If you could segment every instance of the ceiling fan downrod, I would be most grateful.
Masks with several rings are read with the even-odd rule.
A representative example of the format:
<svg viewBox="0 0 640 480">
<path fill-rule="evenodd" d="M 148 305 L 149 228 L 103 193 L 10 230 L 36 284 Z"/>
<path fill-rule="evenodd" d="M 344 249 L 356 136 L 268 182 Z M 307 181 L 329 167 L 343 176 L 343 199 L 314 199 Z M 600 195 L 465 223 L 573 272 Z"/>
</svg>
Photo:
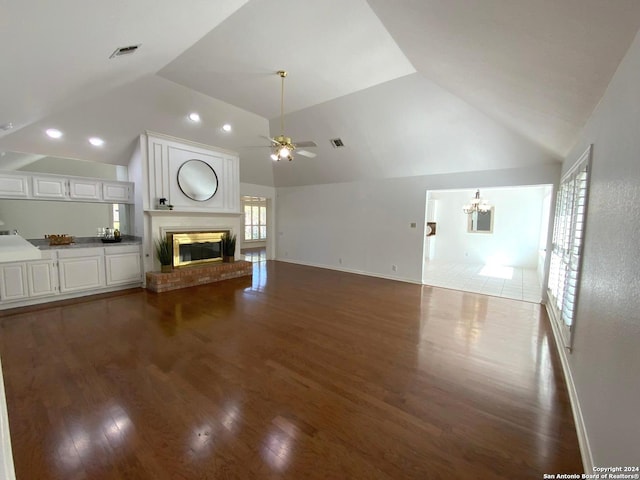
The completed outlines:
<svg viewBox="0 0 640 480">
<path fill-rule="evenodd" d="M 277 73 L 281 78 L 281 133 L 281 137 L 284 137 L 284 80 L 287 75 L 287 71 L 281 70 L 280 69 Z"/>
</svg>

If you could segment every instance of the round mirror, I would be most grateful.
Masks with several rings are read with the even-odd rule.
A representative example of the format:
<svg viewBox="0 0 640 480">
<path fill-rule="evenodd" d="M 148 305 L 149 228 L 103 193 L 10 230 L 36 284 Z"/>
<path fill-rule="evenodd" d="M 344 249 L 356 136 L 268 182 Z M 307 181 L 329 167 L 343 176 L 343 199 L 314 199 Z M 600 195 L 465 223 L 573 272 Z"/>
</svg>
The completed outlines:
<svg viewBox="0 0 640 480">
<path fill-rule="evenodd" d="M 212 167 L 203 161 L 193 159 L 187 161 L 180 166 L 177 177 L 178 184 L 182 192 L 189 198 L 196 201 L 206 201 L 212 198 L 215 194 L 218 188 L 218 179 L 216 174 Z"/>
</svg>

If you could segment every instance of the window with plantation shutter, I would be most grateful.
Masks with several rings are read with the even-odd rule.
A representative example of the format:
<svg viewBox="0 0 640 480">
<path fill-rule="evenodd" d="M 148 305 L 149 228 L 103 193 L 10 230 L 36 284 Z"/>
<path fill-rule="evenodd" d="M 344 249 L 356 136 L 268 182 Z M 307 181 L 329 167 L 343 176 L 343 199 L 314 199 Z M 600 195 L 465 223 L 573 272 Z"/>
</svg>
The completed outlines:
<svg viewBox="0 0 640 480">
<path fill-rule="evenodd" d="M 588 194 L 590 164 L 592 147 L 589 148 L 579 160 L 562 178 L 557 195 L 548 286 L 548 295 L 554 320 L 561 329 L 565 347 L 571 348 L 575 311 L 578 293 Z"/>
<path fill-rule="evenodd" d="M 267 205 L 266 198 L 256 197 L 243 197 L 244 211 L 244 221 L 245 225 L 244 238 L 245 241 L 264 241 L 267 237 Z"/>
</svg>

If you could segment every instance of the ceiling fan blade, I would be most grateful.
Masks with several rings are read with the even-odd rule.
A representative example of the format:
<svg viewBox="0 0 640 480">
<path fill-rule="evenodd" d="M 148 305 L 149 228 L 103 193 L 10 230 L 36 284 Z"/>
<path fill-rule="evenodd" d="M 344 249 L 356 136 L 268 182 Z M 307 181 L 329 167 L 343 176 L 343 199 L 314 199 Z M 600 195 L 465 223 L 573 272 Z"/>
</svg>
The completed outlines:
<svg viewBox="0 0 640 480">
<path fill-rule="evenodd" d="M 302 141 L 300 142 L 295 142 L 295 146 L 301 148 L 306 148 L 317 147 L 317 145 L 315 142 L 311 141 Z"/>
<path fill-rule="evenodd" d="M 270 137 L 262 135 L 259 137 L 264 138 L 268 140 L 274 144 L 278 144 L 278 142 L 274 139 Z"/>
<path fill-rule="evenodd" d="M 295 150 L 295 153 L 309 158 L 314 158 L 318 155 L 315 153 L 304 150 Z"/>
</svg>

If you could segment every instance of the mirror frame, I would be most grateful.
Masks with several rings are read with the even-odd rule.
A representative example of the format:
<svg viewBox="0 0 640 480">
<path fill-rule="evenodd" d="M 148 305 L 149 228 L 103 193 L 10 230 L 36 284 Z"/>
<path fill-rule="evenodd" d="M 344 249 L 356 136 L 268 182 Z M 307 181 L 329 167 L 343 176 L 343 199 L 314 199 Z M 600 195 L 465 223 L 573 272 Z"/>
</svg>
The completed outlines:
<svg viewBox="0 0 640 480">
<path fill-rule="evenodd" d="M 186 197 L 194 201 L 203 202 L 210 200 L 217 192 L 219 188 L 219 180 L 217 174 L 211 165 L 206 162 L 202 160 L 196 159 L 190 159 L 186 161 L 179 167 L 176 178 L 177 183 L 180 190 Z M 216 183 L 215 187 L 213 191 L 209 197 L 202 199 L 198 199 L 194 198 L 186 192 L 181 183 L 181 173 L 184 167 L 192 162 L 198 162 L 204 164 L 212 173 Z"/>
</svg>

